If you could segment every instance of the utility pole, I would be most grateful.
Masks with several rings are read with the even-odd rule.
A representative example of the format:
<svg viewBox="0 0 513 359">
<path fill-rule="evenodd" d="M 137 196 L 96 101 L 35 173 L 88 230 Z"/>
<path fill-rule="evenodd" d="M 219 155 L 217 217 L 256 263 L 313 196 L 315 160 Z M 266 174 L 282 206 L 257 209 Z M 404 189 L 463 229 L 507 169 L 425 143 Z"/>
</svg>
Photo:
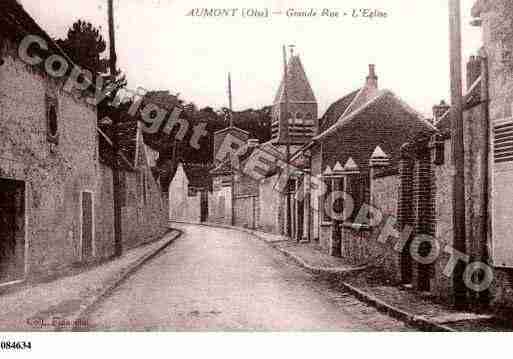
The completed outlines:
<svg viewBox="0 0 513 359">
<path fill-rule="evenodd" d="M 235 227 L 235 170 L 232 165 L 234 163 L 230 157 L 231 179 L 231 225 Z M 229 109 L 229 114 L 228 112 L 229 120 L 229 124 L 230 128 L 234 128 L 233 110 L 232 95 L 231 74 L 229 71 L 228 76 L 228 87 Z"/>
<path fill-rule="evenodd" d="M 231 78 L 231 74 L 229 71 L 228 76 L 228 90 L 229 104 L 229 108 L 230 114 L 229 112 L 230 119 L 229 117 L 230 123 L 230 127 L 234 127 L 233 117 L 232 115 L 233 111 L 232 104 L 232 91 Z"/>
<path fill-rule="evenodd" d="M 114 255 L 117 257 L 121 256 L 123 251 L 122 240 L 121 199 L 120 176 L 120 172 L 118 160 L 119 146 L 118 133 L 119 120 L 117 116 L 112 116 L 112 139 L 114 156 L 113 173 L 113 196 L 114 218 Z M 109 36 L 110 53 L 109 64 L 111 81 L 114 82 L 116 78 L 116 66 L 117 58 L 115 48 L 115 37 L 113 0 L 108 0 L 108 14 Z"/>
<path fill-rule="evenodd" d="M 451 100 L 452 104 L 451 113 L 452 135 L 452 164 L 454 169 L 453 176 L 453 214 L 454 232 L 453 245 L 454 249 L 462 253 L 466 253 L 465 222 L 465 189 L 464 166 L 464 139 L 463 116 L 462 79 L 461 28 L 461 7 L 460 0 L 449 0 L 450 46 L 451 94 Z M 463 279 L 464 267 L 461 262 L 456 267 L 453 274 L 454 296 L 454 302 L 455 306 L 462 307 L 466 305 L 466 287 Z"/>
<path fill-rule="evenodd" d="M 286 174 L 287 178 L 286 193 L 287 221 L 287 234 L 290 238 L 292 236 L 291 209 L 291 203 L 290 178 L 290 145 L 288 109 L 289 108 L 288 87 L 288 69 L 286 49 L 285 45 L 283 45 L 284 76 L 283 91 L 285 101 L 284 108 L 284 113 L 286 124 L 287 125 L 282 128 L 286 130 L 284 135 L 286 147 Z"/>
</svg>

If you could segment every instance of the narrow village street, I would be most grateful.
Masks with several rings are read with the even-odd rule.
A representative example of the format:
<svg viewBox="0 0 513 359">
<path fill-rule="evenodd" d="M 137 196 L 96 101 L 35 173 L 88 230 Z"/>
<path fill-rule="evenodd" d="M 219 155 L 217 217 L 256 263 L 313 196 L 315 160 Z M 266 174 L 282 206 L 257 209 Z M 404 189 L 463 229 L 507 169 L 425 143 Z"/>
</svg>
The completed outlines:
<svg viewBox="0 0 513 359">
<path fill-rule="evenodd" d="M 144 266 L 119 287 L 96 308 L 87 320 L 91 330 L 123 330 L 142 331 L 153 330 L 200 331 L 238 330 L 277 331 L 295 330 L 342 331 L 406 331 L 413 330 L 401 322 L 382 314 L 351 296 L 333 288 L 330 284 L 317 278 L 289 261 L 279 252 L 251 235 L 232 230 L 190 225 L 182 225 L 185 234 L 158 256 Z"/>
</svg>

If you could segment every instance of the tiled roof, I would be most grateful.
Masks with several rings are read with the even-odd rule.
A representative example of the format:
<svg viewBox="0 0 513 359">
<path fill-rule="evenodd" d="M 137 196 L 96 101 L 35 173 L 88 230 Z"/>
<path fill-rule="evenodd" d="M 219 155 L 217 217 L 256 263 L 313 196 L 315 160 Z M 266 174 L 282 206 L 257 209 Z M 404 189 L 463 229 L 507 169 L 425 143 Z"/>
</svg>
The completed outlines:
<svg viewBox="0 0 513 359">
<path fill-rule="evenodd" d="M 330 127 L 344 114 L 346 110 L 353 101 L 360 91 L 359 89 L 354 91 L 335 102 L 330 106 L 320 121 L 320 132 L 322 132 Z"/>
<path fill-rule="evenodd" d="M 212 170 L 212 165 L 198 164 L 184 163 L 183 166 L 186 175 L 189 181 L 189 185 L 193 187 L 200 188 L 206 188 L 210 190 L 212 189 L 212 177 L 210 174 L 211 168 Z"/>
<path fill-rule="evenodd" d="M 177 96 L 172 94 L 168 91 L 150 91 L 145 94 L 143 102 L 146 104 L 151 103 L 169 111 L 172 111 L 176 106 L 180 104 Z"/>
<path fill-rule="evenodd" d="M 126 170 L 131 170 L 130 166 L 134 167 L 136 160 L 135 156 L 137 144 L 137 119 L 125 115 L 118 125 L 118 140 L 120 151 L 124 157 L 124 159 L 119 158 L 118 162 L 121 167 Z M 110 166 L 114 164 L 112 146 L 103 136 L 99 136 L 99 155 L 102 162 Z M 112 141 L 113 133 L 111 126 L 105 126 L 99 125 L 99 127 Z M 128 160 L 130 165 L 129 167 L 125 160 Z"/>
<path fill-rule="evenodd" d="M 378 94 L 368 102 L 357 110 L 341 118 L 333 125 L 325 131 L 313 139 L 316 140 L 320 140 L 341 130 L 355 118 L 360 118 L 364 113 L 370 109 L 377 111 L 383 111 L 384 113 L 390 110 L 387 106 L 398 107 L 402 107 L 407 112 L 411 114 L 411 116 L 420 127 L 431 130 L 436 130 L 434 126 L 428 121 L 424 119 L 422 115 L 408 105 L 389 90 L 383 90 L 378 92 Z M 376 103 L 384 107 L 376 109 Z M 387 100 L 385 105 L 383 99 Z"/>
<path fill-rule="evenodd" d="M 298 55 L 296 55 L 291 57 L 288 66 L 288 71 L 287 94 L 290 102 L 316 102 L 316 99 L 307 77 L 300 59 Z M 274 100 L 274 104 L 285 102 L 284 91 L 284 79 L 282 79 L 277 93 Z"/>
<path fill-rule="evenodd" d="M 345 163 L 350 157 L 354 160 L 362 173 L 367 171 L 370 158 L 378 145 L 391 159 L 392 164 L 398 159 L 401 147 L 404 143 L 413 140 L 421 134 L 430 134 L 436 132 L 436 128 L 424 119 L 390 91 L 380 91 L 379 95 L 358 110 L 342 119 L 317 139 L 328 145 L 323 148 L 323 166 L 334 166 L 336 162 Z"/>
<path fill-rule="evenodd" d="M 474 107 L 482 103 L 481 82 L 481 77 L 479 77 L 470 88 L 464 96 L 464 111 Z M 449 132 L 452 127 L 451 121 L 450 110 L 449 110 L 436 122 L 435 127 L 441 132 Z"/>
<path fill-rule="evenodd" d="M 59 55 L 65 58 L 69 64 L 73 64 L 70 58 L 36 22 L 17 0 L 1 0 L 0 7 L 0 37 L 6 37 L 17 43 L 21 42 L 27 35 L 34 35 L 38 36 L 46 41 L 48 46 L 48 50 L 37 48 L 34 50 L 46 55 L 54 54 Z M 43 64 L 38 66 L 44 66 Z"/>
</svg>

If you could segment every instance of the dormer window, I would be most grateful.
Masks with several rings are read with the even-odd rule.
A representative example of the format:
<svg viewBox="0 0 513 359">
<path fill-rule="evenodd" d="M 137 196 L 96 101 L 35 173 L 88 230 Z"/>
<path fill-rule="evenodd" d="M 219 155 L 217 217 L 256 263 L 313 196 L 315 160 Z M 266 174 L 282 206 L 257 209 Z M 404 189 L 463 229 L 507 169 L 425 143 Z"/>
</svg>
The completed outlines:
<svg viewBox="0 0 513 359">
<path fill-rule="evenodd" d="M 46 96 L 46 120 L 47 136 L 47 140 L 52 143 L 57 144 L 59 135 L 58 130 L 58 102 L 56 97 Z"/>
</svg>

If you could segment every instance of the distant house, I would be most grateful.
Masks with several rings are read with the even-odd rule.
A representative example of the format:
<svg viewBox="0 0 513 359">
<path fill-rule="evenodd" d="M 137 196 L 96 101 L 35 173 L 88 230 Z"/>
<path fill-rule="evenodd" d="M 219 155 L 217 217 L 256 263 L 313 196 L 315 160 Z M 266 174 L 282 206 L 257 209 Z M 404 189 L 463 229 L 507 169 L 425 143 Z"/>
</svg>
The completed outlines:
<svg viewBox="0 0 513 359">
<path fill-rule="evenodd" d="M 169 219 L 173 221 L 198 222 L 207 221 L 209 208 L 209 194 L 212 190 L 212 182 L 210 172 L 212 168 L 209 164 L 189 164 L 179 161 L 175 168 L 172 169 L 165 183 L 168 184 L 169 202 Z"/>
</svg>

